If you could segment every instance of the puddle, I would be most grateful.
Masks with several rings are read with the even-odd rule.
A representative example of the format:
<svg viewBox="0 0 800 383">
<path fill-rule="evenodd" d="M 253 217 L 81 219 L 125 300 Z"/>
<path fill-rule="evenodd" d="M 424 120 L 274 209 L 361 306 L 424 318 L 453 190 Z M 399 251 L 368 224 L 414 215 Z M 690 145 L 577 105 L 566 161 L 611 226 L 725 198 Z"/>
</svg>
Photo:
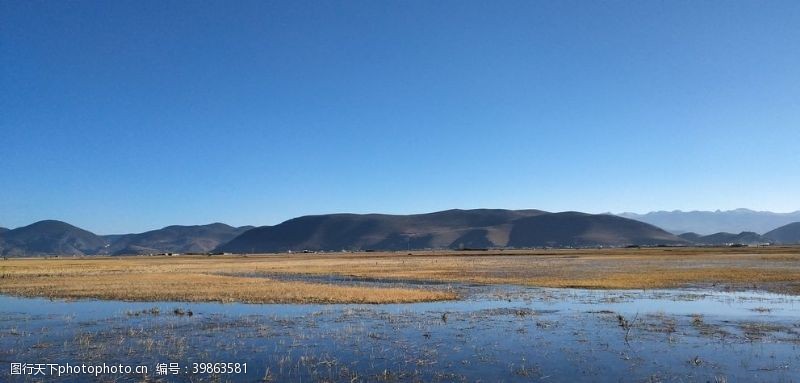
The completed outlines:
<svg viewBox="0 0 800 383">
<path fill-rule="evenodd" d="M 453 286 L 463 293 L 460 301 L 377 305 L 273 305 L 164 302 L 66 301 L 0 296 L 0 373 L 10 381 L 32 381 L 31 377 L 10 375 L 10 363 L 118 363 L 149 366 L 148 379 L 158 381 L 275 381 L 335 382 L 384 381 L 408 382 L 465 381 L 800 381 L 800 297 L 758 292 L 722 292 L 700 289 L 662 290 L 593 290 L 529 288 L 510 286 Z M 194 363 L 247 363 L 247 374 L 189 374 Z M 44 380 L 69 382 L 104 381 L 139 382 L 144 375 L 128 374 L 89 376 L 75 374 Z M 157 363 L 179 363 L 178 375 L 155 376 Z M 387 283 L 383 281 L 356 280 L 341 283 Z M 416 283 L 417 288 L 439 288 L 443 286 Z"/>
</svg>

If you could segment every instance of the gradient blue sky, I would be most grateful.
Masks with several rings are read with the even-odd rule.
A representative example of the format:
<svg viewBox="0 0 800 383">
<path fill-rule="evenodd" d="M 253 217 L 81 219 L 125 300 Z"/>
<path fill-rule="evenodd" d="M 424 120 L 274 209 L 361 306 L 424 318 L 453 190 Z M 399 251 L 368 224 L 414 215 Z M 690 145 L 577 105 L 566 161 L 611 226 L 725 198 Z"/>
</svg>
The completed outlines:
<svg viewBox="0 0 800 383">
<path fill-rule="evenodd" d="M 498 207 L 597 212 L 748 208 L 778 211 L 800 210 L 800 1 L 312 1 L 203 1 L 0 1 L 0 155 L 3 185 L 0 189 L 0 226 L 14 227 L 49 218 L 60 219 L 102 234 L 148 230 L 171 224 L 196 224 L 220 221 L 237 225 L 271 225 L 298 215 L 334 212 L 412 213 L 454 208 Z"/>
</svg>

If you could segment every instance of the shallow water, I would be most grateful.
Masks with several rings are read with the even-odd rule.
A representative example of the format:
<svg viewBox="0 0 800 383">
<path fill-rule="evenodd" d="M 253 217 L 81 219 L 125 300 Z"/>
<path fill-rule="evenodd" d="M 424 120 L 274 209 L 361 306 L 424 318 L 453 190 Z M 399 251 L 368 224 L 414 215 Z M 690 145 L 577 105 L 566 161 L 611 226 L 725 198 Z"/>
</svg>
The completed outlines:
<svg viewBox="0 0 800 383">
<path fill-rule="evenodd" d="M 451 286 L 462 292 L 464 299 L 450 302 L 378 305 L 272 305 L 159 302 L 69 301 L 0 297 L 0 374 L 12 381 L 37 381 L 28 375 L 10 375 L 10 363 L 137 364 L 149 366 L 148 379 L 158 381 L 345 381 L 635 381 L 800 381 L 800 297 L 758 292 L 722 292 L 699 289 L 614 291 L 528 288 L 509 286 Z M 194 363 L 209 362 L 247 363 L 247 374 L 190 374 Z M 72 375 L 45 377 L 42 381 L 142 381 L 143 374 Z M 179 363 L 179 374 L 155 375 L 157 363 Z"/>
</svg>

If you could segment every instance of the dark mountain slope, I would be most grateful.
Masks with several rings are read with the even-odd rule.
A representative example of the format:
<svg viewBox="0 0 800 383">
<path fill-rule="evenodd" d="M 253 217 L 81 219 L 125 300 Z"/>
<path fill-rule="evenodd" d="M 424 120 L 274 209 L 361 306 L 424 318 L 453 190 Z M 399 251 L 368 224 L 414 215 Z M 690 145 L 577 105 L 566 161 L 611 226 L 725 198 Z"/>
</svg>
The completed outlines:
<svg viewBox="0 0 800 383">
<path fill-rule="evenodd" d="M 60 221 L 50 220 L 45 220 L 26 226 L 6 231 L 0 234 L 0 253 L 5 256 L 56 255 L 54 254 L 75 255 L 95 254 L 103 251 L 107 242 L 102 238 L 90 232 Z"/>
<path fill-rule="evenodd" d="M 546 213 L 538 210 L 513 210 L 491 209 L 460 210 L 456 209 L 426 214 L 402 215 L 368 214 L 338 214 L 307 216 L 292 219 L 275 226 L 268 226 L 252 229 L 219 248 L 220 251 L 243 252 L 264 252 L 310 250 L 364 250 L 368 249 L 383 250 L 401 250 L 411 248 L 448 248 L 469 231 L 479 228 L 493 229 L 492 233 L 495 237 L 502 238 L 504 234 L 498 228 L 509 224 L 517 219 Z"/>
<path fill-rule="evenodd" d="M 696 233 L 692 232 L 686 232 L 688 233 L 683 233 L 677 236 L 679 237 L 693 243 L 698 242 L 696 241 L 702 237 L 702 236 Z"/>
<path fill-rule="evenodd" d="M 655 245 L 664 244 L 670 245 L 687 244 L 687 241 L 654 226 L 633 220 L 611 215 L 595 215 L 576 212 L 562 212 L 521 219 L 515 221 L 511 231 L 508 246 L 513 247 L 572 246 L 576 247 L 595 246 Z"/>
<path fill-rule="evenodd" d="M 692 242 L 699 245 L 732 245 L 736 244 L 743 245 L 753 245 L 770 242 L 768 239 L 754 232 L 742 232 L 738 234 L 722 232 L 704 236 L 702 236 L 693 240 Z"/>
<path fill-rule="evenodd" d="M 472 229 L 463 234 L 463 235 L 451 243 L 449 247 L 455 249 L 482 249 L 496 246 L 489 237 L 489 231 L 486 229 Z"/>
<path fill-rule="evenodd" d="M 783 244 L 800 244 L 800 222 L 796 222 L 778 228 L 764 234 L 764 237 L 776 243 Z"/>
<path fill-rule="evenodd" d="M 308 216 L 292 219 L 275 226 L 259 227 L 246 232 L 228 243 L 219 247 L 218 251 L 239 252 L 270 252 L 312 250 L 388 250 L 462 248 L 560 246 L 594 246 L 599 245 L 618 246 L 630 244 L 684 244 L 688 242 L 653 226 L 636 221 L 609 215 L 594 215 L 578 213 L 547 213 L 536 210 L 500 210 L 479 209 L 475 210 L 451 210 L 427 214 L 408 215 L 356 214 L 339 214 Z"/>
<path fill-rule="evenodd" d="M 221 244 L 229 241 L 239 235 L 252 228 L 252 225 L 238 228 L 220 223 L 214 223 L 207 225 L 200 225 L 184 226 L 176 225 L 137 234 L 116 235 L 105 237 L 112 243 L 107 252 L 114 254 L 135 254 L 169 252 L 185 253 L 190 252 L 204 253 L 212 250 Z"/>
</svg>

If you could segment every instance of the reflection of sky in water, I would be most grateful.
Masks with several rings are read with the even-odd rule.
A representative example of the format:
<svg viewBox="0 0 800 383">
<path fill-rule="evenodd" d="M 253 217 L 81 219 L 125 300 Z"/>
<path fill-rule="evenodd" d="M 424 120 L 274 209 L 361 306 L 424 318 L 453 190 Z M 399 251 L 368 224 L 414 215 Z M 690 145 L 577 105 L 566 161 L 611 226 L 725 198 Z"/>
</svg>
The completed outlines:
<svg viewBox="0 0 800 383">
<path fill-rule="evenodd" d="M 136 302 L 81 300 L 69 301 L 38 298 L 19 298 L 0 295 L 0 313 L 23 313 L 31 315 L 71 315 L 80 320 L 101 318 L 130 311 L 143 310 L 156 306 L 167 312 L 175 307 L 189 308 L 195 312 L 209 314 L 298 316 L 320 311 L 339 310 L 344 308 L 363 307 L 382 310 L 390 313 L 439 311 L 460 312 L 494 308 L 527 307 L 537 310 L 550 310 L 582 312 L 607 310 L 627 314 L 662 313 L 676 315 L 687 315 L 696 314 L 725 317 L 735 319 L 781 317 L 800 318 L 800 297 L 763 292 L 744 291 L 738 292 L 724 292 L 695 289 L 663 290 L 593 290 L 537 288 L 523 288 L 511 286 L 471 287 L 480 291 L 469 293 L 466 299 L 458 301 L 403 304 L 360 305 L 278 304 L 204 303 L 168 302 Z"/>
<path fill-rule="evenodd" d="M 504 381 L 508 382 L 547 381 L 649 381 L 714 381 L 719 375 L 730 381 L 797 381 L 800 375 L 799 335 L 800 297 L 758 292 L 711 292 L 700 290 L 590 290 L 529 288 L 510 286 L 460 286 L 466 297 L 462 301 L 387 305 L 312 305 L 160 302 L 76 301 L 0 297 L 0 359 L 29 361 L 139 363 L 152 366 L 158 362 L 238 361 L 250 363 L 248 377 L 233 377 L 232 381 L 255 381 L 271 370 L 275 381 L 319 381 L 314 369 L 334 378 L 342 366 L 357 372 L 363 381 L 373 381 L 385 371 L 404 374 L 391 377 L 396 381 Z M 617 318 L 617 312 L 636 324 L 628 343 Z M 173 315 L 172 310 L 178 307 L 193 311 L 193 317 Z M 336 360 L 337 366 L 331 371 L 320 360 Z M 155 307 L 160 307 L 160 316 L 140 312 Z M 89 335 L 91 346 L 82 346 L 79 338 Z M 146 346 L 151 339 L 161 345 L 150 350 Z M 87 380 L 77 377 L 61 381 L 81 383 Z M 757 326 L 766 324 L 774 330 L 759 330 Z M 772 310 L 766 313 L 755 312 L 756 307 Z M 0 374 L 8 373 L 7 366 L 0 365 Z M 166 380 L 184 383 L 185 377 Z M 703 315 L 699 323 L 690 314 Z M 40 343 L 51 344 L 43 349 L 35 346 Z M 666 331 L 673 322 L 674 332 Z M 186 345 L 177 353 L 178 344 Z"/>
<path fill-rule="evenodd" d="M 666 314 L 681 315 L 700 314 L 708 316 L 743 317 L 760 316 L 787 316 L 800 318 L 800 297 L 761 292 L 713 292 L 698 290 L 617 290 L 611 291 L 591 290 L 548 290 L 553 292 L 556 297 L 545 305 L 551 309 L 588 311 L 607 310 L 623 313 L 655 313 L 662 312 Z M 768 313 L 753 311 L 762 308 L 770 309 Z"/>
</svg>

